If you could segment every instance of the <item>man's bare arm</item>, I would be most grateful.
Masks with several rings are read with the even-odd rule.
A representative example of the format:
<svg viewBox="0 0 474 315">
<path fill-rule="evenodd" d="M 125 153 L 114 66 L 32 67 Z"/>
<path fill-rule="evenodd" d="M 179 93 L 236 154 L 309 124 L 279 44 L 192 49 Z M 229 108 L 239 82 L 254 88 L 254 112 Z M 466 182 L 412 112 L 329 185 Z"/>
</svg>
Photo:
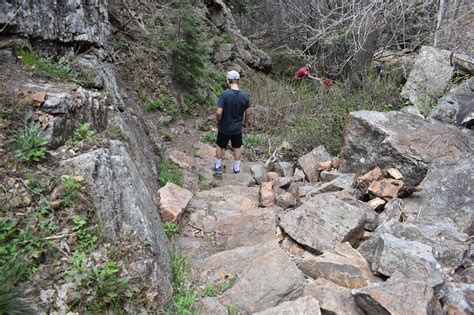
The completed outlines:
<svg viewBox="0 0 474 315">
<path fill-rule="evenodd" d="M 308 79 L 309 78 L 313 80 L 316 80 L 321 81 L 321 79 L 317 77 L 311 76 L 313 75 L 308 75 Z"/>
<path fill-rule="evenodd" d="M 219 126 L 222 116 L 223 110 L 223 108 L 219 107 L 218 107 L 216 111 L 216 125 Z"/>
</svg>

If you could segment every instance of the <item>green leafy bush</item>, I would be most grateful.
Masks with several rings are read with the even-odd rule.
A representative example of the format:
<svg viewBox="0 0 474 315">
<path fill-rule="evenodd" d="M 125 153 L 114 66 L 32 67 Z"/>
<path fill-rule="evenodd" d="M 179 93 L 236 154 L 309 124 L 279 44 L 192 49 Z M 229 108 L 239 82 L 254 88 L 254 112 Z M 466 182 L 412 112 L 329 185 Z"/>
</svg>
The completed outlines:
<svg viewBox="0 0 474 315">
<path fill-rule="evenodd" d="M 188 279 L 187 279 L 190 266 L 189 259 L 186 257 L 181 255 L 174 250 L 170 252 L 170 264 L 172 269 L 173 287 L 173 302 L 176 314 L 199 314 L 191 308 L 192 304 L 197 300 L 197 295 L 188 285 Z"/>
<path fill-rule="evenodd" d="M 38 162 L 44 159 L 46 155 L 47 151 L 47 146 L 48 142 L 45 138 L 40 135 L 40 128 L 38 124 L 32 122 L 24 127 L 15 134 L 12 141 L 16 146 L 15 157 L 24 162 Z"/>
<path fill-rule="evenodd" d="M 205 133 L 204 133 L 202 137 L 201 136 L 201 141 L 205 143 L 211 144 L 215 144 L 217 137 L 217 132 L 215 131 L 209 131 Z"/>
<path fill-rule="evenodd" d="M 27 303 L 22 297 L 23 290 L 20 286 L 20 283 L 25 277 L 28 272 L 27 264 L 22 259 L 16 258 L 8 262 L 0 264 L 0 286 L 0 314 L 23 314 L 30 313 L 31 310 Z"/>
<path fill-rule="evenodd" d="M 177 185 L 182 186 L 183 177 L 183 173 L 181 169 L 174 163 L 170 160 L 164 160 L 159 167 L 159 181 L 161 186 L 165 186 L 167 182 L 171 182 Z"/>
</svg>

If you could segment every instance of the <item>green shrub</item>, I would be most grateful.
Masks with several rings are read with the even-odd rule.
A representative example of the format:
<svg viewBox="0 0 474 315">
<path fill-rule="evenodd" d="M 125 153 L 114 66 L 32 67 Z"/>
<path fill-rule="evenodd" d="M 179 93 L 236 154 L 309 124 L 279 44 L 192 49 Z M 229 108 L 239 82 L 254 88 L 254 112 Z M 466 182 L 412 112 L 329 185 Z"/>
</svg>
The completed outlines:
<svg viewBox="0 0 474 315">
<path fill-rule="evenodd" d="M 204 288 L 204 295 L 209 297 L 221 295 L 222 294 L 228 290 L 234 285 L 236 281 L 236 277 L 229 277 L 225 282 L 216 284 L 215 286 L 209 283 L 206 284 Z"/>
<path fill-rule="evenodd" d="M 233 43 L 233 41 L 229 34 L 228 35 L 227 33 L 223 35 L 222 38 L 223 42 L 227 44 L 229 44 Z"/>
<path fill-rule="evenodd" d="M 79 216 L 73 216 L 73 231 L 77 237 L 76 248 L 81 251 L 92 251 L 96 246 L 98 238 L 96 229 L 93 227 L 91 225 L 92 216 L 89 214 L 84 219 Z"/>
<path fill-rule="evenodd" d="M 162 97 L 151 102 L 150 103 L 147 108 L 147 112 L 152 112 L 158 110 L 162 111 L 165 114 L 169 116 L 174 116 L 177 112 L 176 106 L 175 105 L 171 97 L 172 96 L 167 95 Z"/>
<path fill-rule="evenodd" d="M 32 122 L 24 127 L 14 135 L 12 142 L 16 145 L 15 157 L 24 162 L 30 163 L 33 162 L 38 162 L 44 159 L 46 155 L 47 151 L 47 146 L 48 142 L 45 138 L 40 135 L 40 128 L 38 124 Z"/>
<path fill-rule="evenodd" d="M 165 186 L 167 182 L 171 182 L 177 185 L 182 186 L 183 178 L 183 173 L 181 169 L 174 163 L 170 160 L 164 160 L 159 167 L 159 182 L 161 186 Z"/>
<path fill-rule="evenodd" d="M 94 84 L 86 74 L 78 69 L 76 69 L 72 66 L 72 62 L 68 61 L 65 57 L 62 58 L 56 63 L 48 59 L 42 57 L 32 51 L 26 50 L 18 50 L 17 55 L 22 65 L 29 68 L 38 74 L 60 80 L 68 80 L 85 87 L 92 87 Z"/>
<path fill-rule="evenodd" d="M 124 140 L 124 137 L 120 128 L 117 124 L 110 122 L 107 125 L 106 130 L 106 134 L 108 138 L 113 139 L 120 140 Z"/>
</svg>

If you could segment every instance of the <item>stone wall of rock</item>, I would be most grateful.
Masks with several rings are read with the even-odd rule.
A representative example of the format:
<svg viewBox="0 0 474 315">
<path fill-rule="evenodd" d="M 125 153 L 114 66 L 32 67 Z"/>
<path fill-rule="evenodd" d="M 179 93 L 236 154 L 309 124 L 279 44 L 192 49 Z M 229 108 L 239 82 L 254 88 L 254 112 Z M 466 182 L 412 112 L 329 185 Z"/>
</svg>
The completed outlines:
<svg viewBox="0 0 474 315">
<path fill-rule="evenodd" d="M 76 65 L 86 73 L 94 83 L 94 89 L 86 89 L 71 83 L 65 83 L 33 77 L 27 81 L 16 80 L 12 93 L 22 92 L 32 103 L 33 119 L 40 123 L 52 149 L 56 148 L 72 136 L 74 129 L 84 122 L 91 122 L 95 131 L 104 131 L 109 123 L 119 127 L 124 143 L 113 142 L 110 148 L 104 148 L 83 154 L 65 163 L 69 168 L 82 173 L 88 182 L 96 211 L 104 226 L 105 235 L 115 242 L 130 233 L 138 233 L 144 249 L 150 253 L 150 260 L 141 262 L 149 280 L 159 284 L 160 303 L 169 303 L 172 294 L 170 266 L 168 260 L 169 244 L 162 227 L 159 212 L 157 165 L 160 160 L 159 148 L 153 147 L 141 119 L 132 113 L 133 104 L 129 104 L 116 80 L 115 69 L 108 52 L 110 34 L 106 0 L 38 1 L 13 1 L 0 2 L 0 25 L 7 25 L 0 41 L 2 64 L 2 73 L 12 77 L 24 78 L 25 74 L 16 61 L 13 44 L 32 48 L 44 55 L 55 57 L 75 52 Z"/>
</svg>

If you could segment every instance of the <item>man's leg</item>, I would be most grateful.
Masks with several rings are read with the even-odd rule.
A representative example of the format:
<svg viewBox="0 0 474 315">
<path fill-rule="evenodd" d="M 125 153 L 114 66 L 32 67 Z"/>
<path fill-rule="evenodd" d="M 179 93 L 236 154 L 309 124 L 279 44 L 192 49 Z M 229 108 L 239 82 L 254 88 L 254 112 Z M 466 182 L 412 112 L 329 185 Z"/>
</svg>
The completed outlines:
<svg viewBox="0 0 474 315">
<path fill-rule="evenodd" d="M 229 137 L 224 135 L 219 132 L 218 133 L 216 141 L 216 160 L 215 165 L 213 170 L 217 173 L 222 173 L 222 167 L 221 169 L 222 163 L 222 159 L 224 148 L 226 147 L 229 140 Z"/>
<path fill-rule="evenodd" d="M 234 165 L 233 167 L 234 173 L 239 173 L 240 171 L 241 150 L 242 143 L 242 134 L 238 134 L 231 137 L 231 143 L 233 148 L 234 156 Z"/>
</svg>

